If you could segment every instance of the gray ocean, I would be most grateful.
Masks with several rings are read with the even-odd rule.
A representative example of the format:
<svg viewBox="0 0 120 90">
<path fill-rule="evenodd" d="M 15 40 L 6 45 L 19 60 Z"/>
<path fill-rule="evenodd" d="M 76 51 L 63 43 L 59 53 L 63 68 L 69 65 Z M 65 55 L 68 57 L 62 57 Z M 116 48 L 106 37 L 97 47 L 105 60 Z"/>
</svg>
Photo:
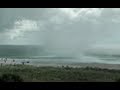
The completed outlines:
<svg viewBox="0 0 120 90">
<path fill-rule="evenodd" d="M 39 46 L 35 45 L 0 45 L 0 60 L 4 59 L 2 58 L 6 58 L 8 59 L 8 63 L 11 63 L 12 60 L 15 59 L 17 63 L 21 63 L 23 61 L 30 61 L 31 64 L 40 65 L 44 64 L 48 65 L 49 64 L 53 65 L 58 64 L 56 65 L 62 64 L 60 65 L 67 64 L 72 64 L 87 63 L 98 63 L 113 64 L 120 64 L 120 57 L 118 56 L 113 56 L 97 55 L 89 55 L 81 54 L 79 58 L 77 57 L 71 57 L 73 56 L 68 57 L 56 56 L 52 55 L 49 53 L 45 51 L 44 47 Z"/>
</svg>

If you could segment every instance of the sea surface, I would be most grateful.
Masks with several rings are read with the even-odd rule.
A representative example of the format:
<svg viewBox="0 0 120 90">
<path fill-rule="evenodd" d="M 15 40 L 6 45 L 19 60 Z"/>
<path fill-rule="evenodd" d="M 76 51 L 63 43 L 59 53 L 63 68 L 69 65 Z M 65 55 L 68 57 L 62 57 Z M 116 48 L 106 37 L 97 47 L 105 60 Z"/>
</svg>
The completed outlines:
<svg viewBox="0 0 120 90">
<path fill-rule="evenodd" d="M 89 63 L 96 63 L 113 64 L 120 64 L 120 57 L 118 56 L 114 56 L 98 55 L 89 55 L 83 54 L 79 56 L 81 57 L 74 57 L 70 56 L 70 57 L 55 56 L 50 54 L 51 53 L 46 52 L 44 47 L 35 45 L 0 45 L 0 62 L 3 63 L 4 63 L 4 59 L 7 58 L 7 63 L 14 63 L 11 61 L 15 60 L 15 62 L 20 64 L 24 61 L 29 61 L 31 65 L 32 64 L 39 65 L 45 64 L 47 65 L 47 64 L 51 65 L 58 64 L 56 65 L 62 64 L 60 65 L 67 64 L 65 65 L 70 64 Z"/>
</svg>

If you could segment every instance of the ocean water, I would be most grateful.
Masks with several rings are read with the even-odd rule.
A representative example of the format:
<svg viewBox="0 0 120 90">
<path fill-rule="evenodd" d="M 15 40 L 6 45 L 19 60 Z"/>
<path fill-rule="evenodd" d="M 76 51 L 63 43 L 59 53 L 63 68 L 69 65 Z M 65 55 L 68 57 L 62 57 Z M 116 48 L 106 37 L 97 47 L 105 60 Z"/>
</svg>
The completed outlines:
<svg viewBox="0 0 120 90">
<path fill-rule="evenodd" d="M 32 56 L 42 56 L 46 54 L 47 54 L 44 50 L 44 48 L 36 45 L 0 45 L 0 57 L 11 57 L 15 56 L 20 57 L 26 57 L 29 56 L 27 57 Z"/>
<path fill-rule="evenodd" d="M 109 56 L 101 55 L 103 56 L 99 55 L 87 55 L 83 54 L 78 57 L 66 57 L 54 56 L 49 53 L 45 51 L 45 48 L 40 46 L 34 45 L 0 45 L 0 62 L 2 62 L 1 60 L 5 58 L 9 59 L 8 60 L 8 63 L 11 63 L 13 59 L 15 59 L 17 63 L 21 63 L 23 61 L 29 61 L 33 64 L 60 64 L 70 64 L 77 63 L 75 64 L 84 63 L 98 63 L 113 64 L 120 64 L 120 57 L 118 56 Z"/>
<path fill-rule="evenodd" d="M 26 61 L 30 61 L 30 63 L 38 65 L 36 64 L 53 64 L 55 63 L 58 64 L 56 63 L 60 64 L 69 63 L 70 60 L 72 63 L 73 59 L 72 57 L 64 57 L 66 56 L 62 57 L 58 56 L 54 56 L 51 54 L 45 51 L 45 48 L 41 46 L 35 45 L 0 45 L 0 62 L 3 63 L 4 63 L 4 61 L 7 57 L 7 63 L 11 64 L 14 59 L 15 61 L 15 62 L 20 64 L 21 62 Z"/>
</svg>

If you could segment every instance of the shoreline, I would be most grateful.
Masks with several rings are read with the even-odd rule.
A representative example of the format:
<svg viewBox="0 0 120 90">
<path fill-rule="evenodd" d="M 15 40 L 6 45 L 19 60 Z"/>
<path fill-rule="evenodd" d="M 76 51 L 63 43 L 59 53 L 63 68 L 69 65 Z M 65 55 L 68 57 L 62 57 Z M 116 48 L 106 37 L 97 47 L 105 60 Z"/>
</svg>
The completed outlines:
<svg viewBox="0 0 120 90">
<path fill-rule="evenodd" d="M 25 63 L 25 65 L 30 65 L 38 67 L 45 67 L 49 66 L 54 67 L 59 67 L 66 66 L 78 68 L 91 67 L 95 68 L 94 67 L 105 69 L 111 69 L 120 70 L 120 64 L 113 64 L 99 63 L 88 63 L 82 62 L 76 63 L 78 62 L 70 63 L 64 62 L 66 63 L 62 62 L 58 62 L 48 61 L 50 62 L 44 61 L 36 61 L 28 59 L 15 59 L 17 61 L 13 62 L 12 61 L 13 59 L 8 59 L 6 63 L 5 62 L 0 60 L 0 65 L 2 62 L 2 65 L 14 65 L 15 64 L 22 65 L 22 63 L 20 62 L 26 61 L 24 62 L 29 61 L 31 62 L 29 63 Z"/>
</svg>

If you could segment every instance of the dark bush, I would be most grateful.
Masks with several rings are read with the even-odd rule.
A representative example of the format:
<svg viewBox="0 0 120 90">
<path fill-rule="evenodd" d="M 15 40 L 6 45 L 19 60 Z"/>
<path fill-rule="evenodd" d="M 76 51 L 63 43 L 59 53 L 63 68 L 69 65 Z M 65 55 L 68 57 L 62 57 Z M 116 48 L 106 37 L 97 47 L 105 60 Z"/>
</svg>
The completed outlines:
<svg viewBox="0 0 120 90">
<path fill-rule="evenodd" d="M 118 79 L 116 79 L 115 82 L 120 82 L 120 78 Z"/>
<path fill-rule="evenodd" d="M 67 70 L 73 69 L 67 65 L 67 66 L 63 68 Z"/>
<path fill-rule="evenodd" d="M 0 78 L 0 82 L 23 82 L 23 80 L 19 75 L 7 73 L 8 74 L 3 74 Z"/>
</svg>

